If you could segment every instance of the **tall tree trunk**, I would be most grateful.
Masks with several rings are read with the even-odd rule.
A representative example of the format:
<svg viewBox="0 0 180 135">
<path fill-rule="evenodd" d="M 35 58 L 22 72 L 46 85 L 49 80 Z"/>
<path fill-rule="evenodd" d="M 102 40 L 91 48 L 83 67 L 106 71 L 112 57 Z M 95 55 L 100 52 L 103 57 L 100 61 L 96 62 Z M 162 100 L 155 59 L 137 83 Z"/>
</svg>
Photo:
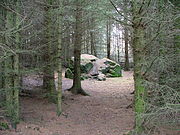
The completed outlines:
<svg viewBox="0 0 180 135">
<path fill-rule="evenodd" d="M 19 65 L 19 52 L 18 52 L 20 48 L 20 33 L 18 30 L 20 27 L 20 17 L 19 15 L 14 13 L 11 11 L 7 11 L 6 20 L 6 29 L 11 30 L 9 29 L 15 28 L 16 32 L 15 35 L 9 34 L 5 35 L 6 44 L 9 48 L 13 48 L 14 47 L 15 49 L 13 53 L 9 50 L 7 53 L 7 58 L 6 58 L 4 63 L 5 71 L 5 78 L 4 82 L 6 91 L 6 101 L 7 113 L 11 120 L 12 124 L 13 127 L 16 128 L 16 125 L 19 121 L 19 96 L 20 82 L 20 78 L 19 70 L 20 72 Z M 16 5 L 16 12 L 20 13 L 20 0 L 15 0 L 11 1 L 7 1 L 6 0 L 7 4 Z M 13 41 L 12 43 L 12 39 L 14 39 Z"/>
<path fill-rule="evenodd" d="M 125 64 L 124 69 L 125 71 L 129 71 L 129 34 L 128 27 L 126 26 L 124 26 L 124 33 L 125 47 Z M 124 0 L 124 10 L 123 8 L 124 12 L 124 16 L 127 17 L 128 17 L 127 12 L 127 6 L 128 8 L 127 0 Z M 125 17 L 124 19 L 126 24 L 128 23 L 128 21 Z"/>
<path fill-rule="evenodd" d="M 110 59 L 111 57 L 110 51 L 111 49 L 111 24 L 109 19 L 107 22 L 107 58 Z"/>
<path fill-rule="evenodd" d="M 91 41 L 89 41 L 90 37 L 89 39 L 90 34 L 90 30 L 89 29 L 86 30 L 87 32 L 86 36 L 87 34 L 86 39 L 86 53 L 88 54 L 92 53 L 91 54 L 93 53 L 89 51 L 92 49 L 89 50 L 89 46 L 90 46 L 89 42 Z M 89 18 L 87 22 L 88 28 L 90 27 L 90 23 Z"/>
<path fill-rule="evenodd" d="M 143 52 L 144 44 L 144 28 L 142 27 L 138 27 L 134 29 L 134 38 L 133 45 L 134 61 L 135 65 L 134 66 L 134 72 L 135 90 L 135 112 L 137 113 L 136 116 L 136 128 L 137 130 L 141 130 L 142 123 L 141 118 L 142 113 L 145 111 L 144 100 L 145 93 L 145 89 L 143 85 L 142 86 L 143 80 L 143 78 L 141 70 L 144 56 Z"/>
<path fill-rule="evenodd" d="M 92 15 L 92 18 L 90 20 L 91 30 L 90 31 L 90 35 L 91 49 L 91 53 L 92 55 L 97 56 L 97 54 L 95 44 L 95 35 L 94 28 L 95 30 L 94 25 L 94 19 Z"/>
<path fill-rule="evenodd" d="M 97 55 L 94 39 L 95 41 L 94 37 L 95 39 L 94 32 L 91 31 L 90 33 L 90 37 L 91 41 L 90 39 L 91 43 L 91 54 L 95 56 L 97 56 Z"/>
<path fill-rule="evenodd" d="M 59 0 L 59 7 L 60 5 L 59 9 L 58 22 L 58 46 L 57 51 L 58 49 L 57 56 L 57 67 L 58 77 L 57 92 L 57 115 L 59 116 L 62 112 L 62 30 L 63 26 L 62 28 L 63 18 L 63 0 Z"/>
<path fill-rule="evenodd" d="M 4 88 L 4 82 L 3 84 L 4 80 L 4 69 L 3 62 L 1 62 L 0 65 L 0 89 Z"/>
<path fill-rule="evenodd" d="M 178 57 L 177 57 L 180 53 L 180 42 L 179 44 L 180 40 L 180 36 L 179 33 L 176 33 L 174 36 L 174 50 L 175 50 L 174 54 L 176 54 L 175 57 L 176 60 L 177 58 L 177 61 L 179 61 Z M 175 19 L 174 22 L 174 28 L 175 30 L 179 30 L 180 28 L 180 17 L 179 17 Z M 176 75 L 180 75 L 179 66 L 180 68 L 180 62 L 177 62 L 178 63 L 174 63 L 174 67 L 176 69 L 174 71 Z M 179 10 L 180 3 L 179 0 L 170 0 L 173 4 L 175 7 L 178 12 Z M 174 15 L 176 14 L 178 13 L 174 13 Z"/>
<path fill-rule="evenodd" d="M 73 83 L 73 87 L 70 89 L 73 94 L 78 94 L 87 95 L 83 89 L 82 90 L 81 83 L 81 74 L 80 65 L 81 57 L 80 59 L 81 54 L 82 38 L 82 32 L 83 32 L 81 28 L 82 24 L 82 7 L 81 2 L 82 2 L 81 0 L 77 0 L 76 3 L 76 15 L 75 19 L 76 17 L 75 36 L 74 53 L 74 72 Z"/>
<path fill-rule="evenodd" d="M 142 117 L 141 117 L 145 110 L 145 105 L 144 103 L 146 95 L 145 92 L 146 91 L 144 86 L 143 85 L 144 78 L 143 75 L 142 69 L 144 61 L 145 53 L 145 49 L 144 51 L 145 45 L 145 27 L 141 19 L 138 19 L 142 17 L 143 7 L 143 0 L 135 0 L 132 5 L 133 19 L 133 47 L 134 65 L 134 72 L 135 90 L 135 110 L 136 114 L 135 121 L 135 127 L 137 132 L 142 132 L 143 128 L 142 121 L 143 123 Z M 140 7 L 142 8 L 140 11 Z"/>
<path fill-rule="evenodd" d="M 12 75 L 13 69 L 13 55 L 8 49 L 7 56 L 4 63 L 5 73 L 5 77 L 4 84 L 6 85 L 4 85 L 6 92 L 6 104 L 7 114 L 11 119 L 12 121 L 13 119 L 13 108 L 14 110 L 13 105 L 13 79 Z M 7 10 L 6 19 L 6 29 L 8 30 L 12 28 L 13 28 L 14 21 L 12 20 L 14 20 L 14 16 L 12 12 L 8 11 Z M 5 41 L 7 46 L 10 48 L 12 47 L 12 44 L 9 39 L 13 36 L 9 34 L 6 34 L 5 37 Z M 7 3 L 5 4 L 10 4 L 10 1 L 6 1 Z"/>
<path fill-rule="evenodd" d="M 14 120 L 13 120 L 15 125 L 16 127 L 16 125 L 19 121 L 19 93 L 20 89 L 19 91 L 20 87 L 20 69 L 19 65 L 20 65 L 19 57 L 19 53 L 17 51 L 16 53 L 14 56 L 13 62 L 15 63 L 13 63 L 14 73 L 15 73 L 13 78 L 14 80 L 14 98 L 13 96 L 14 102 L 13 100 L 14 104 Z M 19 31 L 17 32 L 16 33 L 15 38 L 16 50 L 18 51 L 20 49 L 20 45 L 21 39 L 20 31 Z M 20 16 L 16 14 L 16 29 L 18 30 L 20 27 L 21 20 Z M 20 8 L 21 10 L 20 6 L 21 0 L 17 0 L 16 3 L 16 11 L 19 12 L 21 11 Z"/>
<path fill-rule="evenodd" d="M 70 32 L 70 28 L 69 27 L 70 23 L 68 22 L 66 22 L 66 29 L 67 29 L 65 33 L 65 37 L 66 35 L 65 39 L 66 39 L 64 43 L 65 45 L 65 66 L 68 66 L 69 64 L 70 59 L 71 59 L 70 55 L 70 51 L 69 51 L 71 42 L 70 39 L 71 41 L 70 37 L 71 39 Z"/>
<path fill-rule="evenodd" d="M 117 40 L 118 46 L 117 47 L 118 59 L 118 63 L 120 63 L 120 42 L 119 44 L 120 39 L 120 35 L 118 35 Z"/>
<path fill-rule="evenodd" d="M 4 88 L 4 61 L 1 61 L 0 64 L 0 89 L 3 88 Z M 5 9 L 4 8 L 0 6 L 0 14 L 2 18 L 0 20 L 0 24 L 1 26 L 0 31 L 1 31 L 5 30 L 2 28 L 5 28 L 5 24 L 4 20 L 6 19 Z M 0 37 L 0 43 L 5 44 L 5 39 L 4 35 L 1 34 Z M 3 51 L 4 50 L 0 49 L 0 52 L 3 56 Z M 0 4 L 3 4 L 3 2 L 0 2 Z M 2 98 L 1 96 L 0 98 Z"/>
<path fill-rule="evenodd" d="M 124 69 L 125 71 L 129 71 L 129 40 L 128 35 L 129 37 L 127 28 L 124 29 L 125 34 L 124 38 L 125 36 L 125 65 Z"/>
<path fill-rule="evenodd" d="M 44 68 L 43 85 L 45 89 L 46 89 L 49 94 L 49 99 L 52 101 L 54 101 L 55 95 L 55 90 L 54 73 L 54 68 L 53 59 L 54 61 L 53 56 L 54 56 L 52 45 L 53 47 L 52 29 L 53 31 L 52 22 L 52 17 L 51 19 L 52 14 L 52 10 L 53 10 L 51 6 L 48 6 L 54 4 L 53 3 L 53 0 L 48 0 L 48 5 L 45 9 L 46 10 L 45 23 L 46 28 L 45 29 L 45 33 L 47 42 L 47 46 L 45 47 L 44 58 L 45 63 L 46 61 L 46 66 Z"/>
</svg>

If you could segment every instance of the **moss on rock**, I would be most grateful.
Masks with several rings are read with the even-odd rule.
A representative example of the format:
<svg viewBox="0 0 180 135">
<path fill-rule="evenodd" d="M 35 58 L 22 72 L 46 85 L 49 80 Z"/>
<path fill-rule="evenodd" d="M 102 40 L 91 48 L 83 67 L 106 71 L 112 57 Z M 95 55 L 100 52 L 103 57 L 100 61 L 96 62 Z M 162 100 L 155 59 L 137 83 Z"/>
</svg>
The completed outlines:
<svg viewBox="0 0 180 135">
<path fill-rule="evenodd" d="M 9 129 L 9 127 L 8 123 L 4 122 L 0 122 L 0 130 L 4 130 Z"/>
<path fill-rule="evenodd" d="M 86 54 L 82 54 L 81 57 L 81 66 L 80 64 L 81 72 L 81 80 L 84 80 L 90 78 L 94 78 L 98 80 L 105 80 L 104 78 L 107 77 L 121 77 L 122 75 L 122 69 L 120 65 L 114 61 L 111 60 L 107 58 L 99 59 L 96 57 L 92 55 Z M 74 58 L 72 57 L 71 61 L 69 62 L 69 66 L 67 70 L 66 69 L 65 77 L 72 79 L 73 77 L 73 73 L 74 71 L 73 66 L 73 62 Z M 98 75 L 100 75 L 100 79 L 98 79 Z M 99 74 L 103 74 L 103 79 L 102 79 L 102 75 Z"/>
<path fill-rule="evenodd" d="M 88 63 L 84 65 L 81 65 L 81 73 L 87 73 L 93 68 L 93 64 L 92 63 Z"/>
<path fill-rule="evenodd" d="M 67 68 L 65 72 L 65 77 L 68 78 L 73 79 L 74 74 L 73 73 L 71 69 L 69 68 Z"/>
<path fill-rule="evenodd" d="M 122 77 L 122 70 L 120 66 L 121 65 L 114 65 L 116 66 L 112 67 L 111 68 L 109 71 L 109 72 L 111 75 L 111 77 Z"/>
</svg>

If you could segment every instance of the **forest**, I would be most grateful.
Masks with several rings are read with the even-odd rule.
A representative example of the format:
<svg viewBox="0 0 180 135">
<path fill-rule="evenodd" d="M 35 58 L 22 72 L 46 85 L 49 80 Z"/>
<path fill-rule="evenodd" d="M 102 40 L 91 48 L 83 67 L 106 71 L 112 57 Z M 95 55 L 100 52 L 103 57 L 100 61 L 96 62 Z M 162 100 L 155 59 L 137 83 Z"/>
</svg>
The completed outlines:
<svg viewBox="0 0 180 135">
<path fill-rule="evenodd" d="M 0 135 L 179 135 L 180 131 L 180 31 L 180 0 L 0 0 Z"/>
</svg>

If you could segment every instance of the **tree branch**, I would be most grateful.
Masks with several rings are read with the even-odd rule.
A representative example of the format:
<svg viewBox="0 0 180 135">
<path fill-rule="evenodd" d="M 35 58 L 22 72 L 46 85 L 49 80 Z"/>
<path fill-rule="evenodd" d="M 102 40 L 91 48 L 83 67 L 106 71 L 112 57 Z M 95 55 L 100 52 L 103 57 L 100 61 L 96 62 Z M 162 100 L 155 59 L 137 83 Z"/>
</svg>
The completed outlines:
<svg viewBox="0 0 180 135">
<path fill-rule="evenodd" d="M 121 13 L 117 8 L 116 5 L 111 1 L 113 0 L 109 0 L 112 5 L 116 11 L 120 16 L 125 17 L 123 18 L 132 23 L 132 21 Z"/>
</svg>

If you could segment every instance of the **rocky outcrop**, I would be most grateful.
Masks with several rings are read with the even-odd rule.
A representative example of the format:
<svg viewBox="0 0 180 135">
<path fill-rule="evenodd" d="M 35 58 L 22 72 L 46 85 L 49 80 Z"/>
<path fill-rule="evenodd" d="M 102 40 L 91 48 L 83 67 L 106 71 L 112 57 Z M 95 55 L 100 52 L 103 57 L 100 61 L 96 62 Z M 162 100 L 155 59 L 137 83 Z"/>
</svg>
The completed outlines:
<svg viewBox="0 0 180 135">
<path fill-rule="evenodd" d="M 89 78 L 98 79 L 96 80 L 102 81 L 106 80 L 106 77 L 121 77 L 122 75 L 121 66 L 117 63 L 116 62 L 106 58 L 100 59 L 92 55 L 86 54 L 82 54 L 81 57 L 81 66 L 82 80 Z M 72 79 L 73 75 L 73 62 L 74 58 L 72 58 L 71 64 L 68 69 L 67 67 L 65 74 L 65 77 L 68 78 Z"/>
</svg>

